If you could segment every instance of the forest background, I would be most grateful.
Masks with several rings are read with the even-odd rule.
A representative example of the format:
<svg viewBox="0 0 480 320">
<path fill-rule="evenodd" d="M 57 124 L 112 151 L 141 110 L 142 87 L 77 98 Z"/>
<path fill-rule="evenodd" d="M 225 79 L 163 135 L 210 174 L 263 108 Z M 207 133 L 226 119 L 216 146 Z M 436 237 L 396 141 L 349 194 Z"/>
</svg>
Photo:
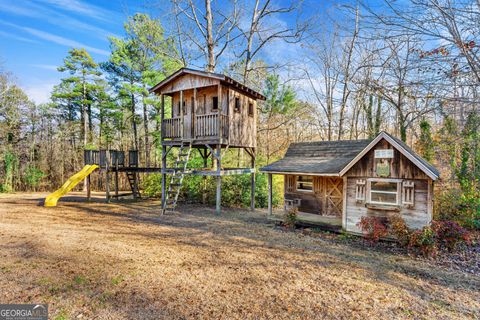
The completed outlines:
<svg viewBox="0 0 480 320">
<path fill-rule="evenodd" d="M 226 74 L 265 95 L 268 99 L 258 105 L 258 168 L 282 157 L 290 142 L 371 138 L 383 130 L 399 137 L 440 170 L 442 177 L 435 190 L 435 219 L 454 219 L 469 227 L 480 228 L 480 120 L 479 109 L 480 59 L 479 55 L 480 1 L 427 0 L 383 1 L 367 2 L 355 1 L 323 6 L 321 12 L 307 11 L 302 1 L 239 0 L 219 1 L 172 0 L 159 2 L 150 8 L 153 13 L 156 5 L 169 12 L 168 16 L 140 13 L 126 16 L 123 35 L 109 37 L 110 55 L 103 61 L 94 61 L 87 47 L 70 48 L 58 70 L 63 78 L 53 89 L 48 103 L 35 103 L 17 83 L 17 77 L 0 65 L 0 192 L 27 191 L 52 191 L 83 166 L 83 149 L 139 150 L 141 162 L 148 166 L 159 166 L 160 146 L 160 106 L 158 98 L 148 93 L 148 89 L 182 66 Z M 223 204 L 230 206 L 249 206 L 249 176 L 224 177 Z M 202 197 L 201 177 L 189 177 L 182 195 L 190 201 L 200 201 Z M 144 195 L 156 196 L 160 194 L 160 176 L 152 174 L 141 177 Z M 258 207 L 265 207 L 267 198 L 266 177 L 258 173 L 256 195 Z M 241 165 L 249 159 L 240 151 L 229 150 L 225 164 Z M 280 177 L 275 177 L 274 205 L 281 204 L 283 183 Z M 208 183 L 207 201 L 214 201 L 214 183 Z M 202 165 L 201 157 L 195 154 L 191 165 Z M 95 188 L 103 190 L 102 179 L 94 179 Z M 273 54 L 282 54 L 276 62 L 269 58 Z"/>
</svg>

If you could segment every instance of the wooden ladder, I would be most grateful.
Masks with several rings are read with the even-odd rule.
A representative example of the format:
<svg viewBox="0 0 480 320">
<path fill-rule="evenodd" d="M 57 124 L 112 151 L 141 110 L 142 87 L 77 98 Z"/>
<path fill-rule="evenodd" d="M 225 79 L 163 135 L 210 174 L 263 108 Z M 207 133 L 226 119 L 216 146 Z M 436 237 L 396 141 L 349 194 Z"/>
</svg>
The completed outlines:
<svg viewBox="0 0 480 320">
<path fill-rule="evenodd" d="M 167 193 L 166 193 L 162 211 L 162 215 L 167 211 L 172 211 L 175 209 L 181 189 L 184 177 L 187 172 L 187 166 L 189 159 L 192 147 L 191 142 L 186 143 L 182 142 L 175 164 L 168 189 Z"/>
<path fill-rule="evenodd" d="M 136 183 L 137 175 L 135 172 L 131 172 L 127 171 L 126 173 L 129 184 L 132 191 L 133 197 L 136 199 L 141 197 L 140 193 L 138 189 L 138 183 Z"/>
</svg>

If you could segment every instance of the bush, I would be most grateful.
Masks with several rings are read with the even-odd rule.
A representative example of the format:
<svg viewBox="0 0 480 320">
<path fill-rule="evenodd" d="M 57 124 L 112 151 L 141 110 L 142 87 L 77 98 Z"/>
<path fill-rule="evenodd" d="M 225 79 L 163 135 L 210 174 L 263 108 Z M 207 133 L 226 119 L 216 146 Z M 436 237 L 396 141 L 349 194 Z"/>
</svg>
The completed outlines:
<svg viewBox="0 0 480 320">
<path fill-rule="evenodd" d="M 377 242 L 382 238 L 386 237 L 388 234 L 388 230 L 383 218 L 377 217 L 369 216 L 371 217 L 362 216 L 360 222 L 356 224 L 362 231 L 366 239 L 373 243 Z"/>
<path fill-rule="evenodd" d="M 470 187 L 463 191 L 455 188 L 448 189 L 436 194 L 435 209 L 435 220 L 445 221 L 446 220 L 452 220 L 457 222 L 466 227 L 476 229 L 480 229 L 480 190 L 474 185 L 479 184 L 474 182 L 470 186 Z"/>
<path fill-rule="evenodd" d="M 290 228 L 290 229 L 294 229 L 296 224 L 298 220 L 298 209 L 296 208 L 291 208 L 285 213 L 283 223 L 284 226 Z"/>
<path fill-rule="evenodd" d="M 411 231 L 406 224 L 404 219 L 399 215 L 398 214 L 393 216 L 389 219 L 390 226 L 390 230 L 391 234 L 395 237 L 402 246 L 408 246 L 410 240 L 411 232 Z"/>
<path fill-rule="evenodd" d="M 433 256 L 437 253 L 438 249 L 437 248 L 437 244 L 434 230 L 429 226 L 427 226 L 422 229 L 413 231 L 410 235 L 409 241 L 408 248 L 419 252 L 425 256 Z"/>
<path fill-rule="evenodd" d="M 40 182 L 46 175 L 44 172 L 37 168 L 33 166 L 28 166 L 25 172 L 25 180 L 27 184 L 29 187 L 33 187 L 34 189 L 39 186 Z"/>
<path fill-rule="evenodd" d="M 458 245 L 462 244 L 466 244 L 470 243 L 470 237 L 468 231 L 464 228 L 460 226 L 457 222 L 451 221 L 434 221 L 432 224 L 432 228 L 435 234 L 437 242 L 444 247 L 451 251 L 457 248 Z"/>
<path fill-rule="evenodd" d="M 222 205 L 228 207 L 250 207 L 250 188 L 251 178 L 249 174 L 243 175 L 222 176 Z M 183 181 L 181 196 L 185 199 L 191 202 L 200 202 L 206 193 L 207 203 L 211 205 L 215 204 L 216 192 L 216 177 L 207 177 L 206 186 L 206 191 L 203 190 L 203 176 L 192 176 L 186 175 Z M 266 208 L 268 205 L 268 185 L 267 176 L 263 174 L 257 174 L 256 179 L 255 198 L 256 208 Z M 142 186 L 147 196 L 161 198 L 161 174 L 151 174 L 144 177 L 142 182 Z M 280 189 L 281 182 L 274 183 L 272 204 L 275 208 L 281 202 L 282 192 Z M 167 187 L 170 180 L 170 175 L 167 175 Z"/>
</svg>

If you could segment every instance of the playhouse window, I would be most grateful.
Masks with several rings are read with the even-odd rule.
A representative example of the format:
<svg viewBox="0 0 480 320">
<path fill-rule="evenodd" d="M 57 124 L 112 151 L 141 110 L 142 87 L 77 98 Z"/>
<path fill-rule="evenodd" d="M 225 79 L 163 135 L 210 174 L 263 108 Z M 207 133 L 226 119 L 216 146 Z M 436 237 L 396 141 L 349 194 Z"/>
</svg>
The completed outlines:
<svg viewBox="0 0 480 320">
<path fill-rule="evenodd" d="M 212 110 L 216 110 L 214 111 L 218 110 L 218 97 L 212 97 Z"/>
<path fill-rule="evenodd" d="M 387 180 L 381 179 L 371 180 L 370 181 L 369 203 L 378 204 L 395 205 L 399 204 L 399 182 L 397 181 Z"/>
<path fill-rule="evenodd" d="M 239 97 L 235 97 L 235 101 L 234 110 L 236 112 L 240 112 L 240 99 Z"/>
<path fill-rule="evenodd" d="M 296 184 L 296 188 L 298 192 L 299 191 L 313 192 L 313 177 L 311 176 L 298 176 Z"/>
<path fill-rule="evenodd" d="M 254 114 L 254 110 L 253 103 L 249 103 L 248 110 L 248 112 L 249 116 L 253 116 Z"/>
</svg>

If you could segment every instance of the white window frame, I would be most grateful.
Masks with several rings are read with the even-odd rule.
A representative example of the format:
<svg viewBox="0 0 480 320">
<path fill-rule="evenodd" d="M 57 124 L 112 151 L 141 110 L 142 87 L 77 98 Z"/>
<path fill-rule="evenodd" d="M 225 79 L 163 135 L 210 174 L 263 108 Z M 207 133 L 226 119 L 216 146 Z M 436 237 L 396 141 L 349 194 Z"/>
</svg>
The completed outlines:
<svg viewBox="0 0 480 320">
<path fill-rule="evenodd" d="M 313 184 L 314 177 L 312 176 L 304 175 L 301 175 L 297 176 L 296 177 L 296 183 L 295 187 L 296 191 L 301 192 L 313 193 L 314 192 L 313 187 L 314 187 Z M 304 184 L 311 185 L 312 190 L 304 189 L 300 188 L 299 186 L 300 184 Z M 302 177 L 309 177 L 313 180 L 311 182 L 305 181 L 299 181 L 299 178 Z"/>
<path fill-rule="evenodd" d="M 402 199 L 402 180 L 400 179 L 391 179 L 375 178 L 371 178 L 369 179 L 368 180 L 368 203 L 373 204 L 383 205 L 396 206 L 400 205 L 400 203 Z M 396 203 L 387 202 L 373 201 L 371 199 L 372 190 L 371 185 L 372 182 L 379 182 L 396 183 L 397 185 L 397 190 L 396 192 L 388 191 L 374 191 L 374 193 L 395 194 L 396 196 Z"/>
</svg>

